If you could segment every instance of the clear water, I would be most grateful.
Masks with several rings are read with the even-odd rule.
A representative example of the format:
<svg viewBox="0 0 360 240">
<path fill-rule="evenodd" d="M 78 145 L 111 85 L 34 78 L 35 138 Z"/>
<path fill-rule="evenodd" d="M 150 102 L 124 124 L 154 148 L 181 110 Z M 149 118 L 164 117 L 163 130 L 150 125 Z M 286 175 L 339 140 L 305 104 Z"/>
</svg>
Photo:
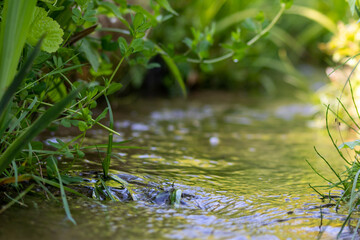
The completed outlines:
<svg viewBox="0 0 360 240">
<path fill-rule="evenodd" d="M 142 195 L 142 191 L 147 191 L 147 196 L 152 194 L 151 187 L 140 187 L 137 191 L 140 200 L 135 202 L 103 202 L 99 204 L 83 199 L 69 199 L 73 216 L 77 222 L 77 227 L 66 221 L 61 204 L 29 196 L 26 201 L 27 207 L 15 206 L 0 216 L 0 239 L 7 239 L 269 239 L 325 239 L 335 239 L 347 212 L 343 210 L 336 214 L 334 206 L 320 206 L 329 203 L 322 200 L 309 188 L 308 184 L 323 185 L 323 181 L 310 169 L 305 160 L 310 160 L 317 169 L 326 174 L 331 174 L 314 152 L 313 145 L 317 147 L 338 169 L 342 169 L 342 163 L 334 151 L 324 130 L 307 127 L 308 117 L 315 111 L 310 105 L 285 103 L 268 104 L 264 101 L 252 102 L 212 94 L 198 98 L 180 101 L 148 100 L 127 106 L 123 105 L 116 107 L 116 127 L 123 137 L 115 137 L 117 141 L 133 138 L 129 145 L 146 147 L 148 150 L 119 149 L 115 150 L 120 158 L 112 161 L 112 173 L 122 176 L 137 176 L 138 180 L 165 188 L 174 187 L 193 197 L 184 198 L 184 204 L 179 208 L 154 203 Z M 102 168 L 97 154 L 87 154 L 87 161 L 75 163 L 74 168 L 80 172 L 89 172 L 98 171 Z M 91 133 L 92 142 L 106 143 L 106 133 L 99 129 Z M 346 238 L 350 234 L 345 234 L 341 237 Z"/>
</svg>

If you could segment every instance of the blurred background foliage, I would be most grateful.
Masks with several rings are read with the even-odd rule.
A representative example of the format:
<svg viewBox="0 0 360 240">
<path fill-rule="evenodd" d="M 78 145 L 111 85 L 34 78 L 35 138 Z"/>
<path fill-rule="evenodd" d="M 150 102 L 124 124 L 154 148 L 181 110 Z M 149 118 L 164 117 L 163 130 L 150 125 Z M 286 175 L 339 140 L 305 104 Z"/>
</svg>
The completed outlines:
<svg viewBox="0 0 360 240">
<path fill-rule="evenodd" d="M 205 44 L 199 43 L 197 48 L 202 48 L 203 59 L 219 57 L 227 53 L 227 49 L 223 46 L 231 41 L 232 32 L 239 32 L 240 40 L 244 42 L 249 40 L 272 20 L 279 8 L 279 2 L 259 0 L 248 1 L 228 0 L 211 1 L 207 0 L 185 0 L 181 1 L 169 1 L 179 16 L 171 16 L 158 27 L 153 28 L 148 37 L 155 42 L 162 42 L 161 47 L 176 59 L 183 76 L 190 91 L 196 89 L 209 89 L 241 90 L 247 93 L 265 93 L 271 96 L 294 90 L 300 94 L 320 87 L 319 81 L 326 79 L 324 68 L 329 65 L 334 65 L 330 56 L 319 48 L 319 44 L 328 42 L 337 31 L 337 25 L 339 21 L 347 22 L 352 19 L 347 1 L 341 0 L 317 0 L 295 1 L 292 7 L 288 9 L 275 26 L 262 40 L 255 43 L 251 48 L 245 49 L 242 58 L 229 59 L 212 64 L 196 64 L 186 61 L 187 57 L 196 58 L 193 52 L 189 51 L 189 46 L 197 34 L 204 33 Z M 124 72 L 128 83 L 134 89 L 143 87 L 151 92 L 161 86 L 171 95 L 176 95 L 176 90 L 166 69 L 154 69 L 150 71 L 135 65 Z M 149 1 L 133 1 L 134 4 L 146 5 Z M 156 58 L 152 60 L 163 65 L 160 59 Z"/>
</svg>

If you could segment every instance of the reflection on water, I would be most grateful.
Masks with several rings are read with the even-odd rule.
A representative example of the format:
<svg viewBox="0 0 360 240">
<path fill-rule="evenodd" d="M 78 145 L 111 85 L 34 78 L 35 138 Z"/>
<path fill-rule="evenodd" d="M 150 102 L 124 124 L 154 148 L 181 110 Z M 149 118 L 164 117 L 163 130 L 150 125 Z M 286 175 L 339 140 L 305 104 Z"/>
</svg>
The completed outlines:
<svg viewBox="0 0 360 240">
<path fill-rule="evenodd" d="M 146 147 L 150 150 L 129 150 L 120 149 L 117 153 L 121 160 L 113 159 L 112 165 L 113 173 L 123 177 L 133 177 L 133 182 L 140 201 L 124 203 L 106 202 L 99 204 L 87 200 L 77 199 L 70 200 L 73 215 L 79 225 L 73 226 L 64 219 L 65 215 L 62 210 L 60 203 L 41 201 L 35 197 L 28 197 L 28 208 L 15 207 L 1 215 L 0 238 L 15 239 L 36 239 L 40 236 L 45 239 L 196 239 L 316 239 L 322 231 L 321 239 L 335 239 L 346 213 L 335 213 L 334 205 L 327 205 L 308 187 L 308 183 L 325 184 L 311 171 L 304 159 L 308 159 L 324 173 L 330 173 L 316 156 L 312 148 L 315 145 L 329 157 L 338 169 L 342 167 L 328 140 L 324 131 L 306 128 L 305 118 L 315 112 L 311 106 L 298 104 L 261 108 L 251 107 L 235 102 L 210 103 L 206 101 L 189 101 L 188 103 L 154 102 L 147 101 L 128 111 L 118 111 L 116 118 L 116 129 L 123 135 L 114 141 L 132 138 L 131 145 Z M 154 203 L 150 197 L 156 193 L 153 186 L 159 189 L 167 189 L 174 186 L 184 192 L 183 205 L 178 209 Z M 74 165 L 77 171 L 99 171 L 101 166 L 96 155 L 88 154 L 86 161 Z M 107 137 L 105 132 L 94 130 L 92 134 L 94 142 L 105 143 Z"/>
</svg>

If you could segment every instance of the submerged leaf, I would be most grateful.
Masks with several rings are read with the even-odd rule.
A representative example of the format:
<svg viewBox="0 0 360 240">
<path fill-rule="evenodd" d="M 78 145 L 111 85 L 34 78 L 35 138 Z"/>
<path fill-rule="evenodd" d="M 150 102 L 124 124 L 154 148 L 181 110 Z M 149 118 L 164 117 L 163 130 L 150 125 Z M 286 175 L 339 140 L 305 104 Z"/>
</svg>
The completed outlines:
<svg viewBox="0 0 360 240">
<path fill-rule="evenodd" d="M 27 42 L 31 45 L 35 46 L 41 37 L 45 34 L 45 37 L 41 49 L 47 52 L 51 53 L 56 51 L 59 47 L 63 40 L 62 37 L 64 33 L 60 26 L 56 21 L 51 18 L 47 16 L 47 13 L 45 9 L 37 7 L 35 9 L 33 21 L 31 25 L 30 30 L 27 37 Z"/>
</svg>

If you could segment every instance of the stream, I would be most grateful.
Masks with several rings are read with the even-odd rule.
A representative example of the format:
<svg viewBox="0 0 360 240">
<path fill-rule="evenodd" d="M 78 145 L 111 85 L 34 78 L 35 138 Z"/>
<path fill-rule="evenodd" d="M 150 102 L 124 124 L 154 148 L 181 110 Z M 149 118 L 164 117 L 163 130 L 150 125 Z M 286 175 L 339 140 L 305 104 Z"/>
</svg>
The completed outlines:
<svg viewBox="0 0 360 240">
<path fill-rule="evenodd" d="M 342 171 L 344 167 L 324 129 L 309 127 L 316 109 L 312 105 L 284 100 L 272 102 L 265 99 L 250 100 L 234 94 L 201 94 L 185 100 L 140 100 L 131 104 L 117 104 L 113 109 L 115 116 L 115 129 L 122 134 L 114 137 L 114 141 L 132 140 L 123 145 L 144 147 L 141 149 L 113 149 L 118 158 L 112 158 L 111 173 L 127 180 L 134 189 L 137 201 L 116 201 L 103 201 L 99 203 L 81 198 L 69 197 L 69 202 L 76 226 L 66 220 L 62 204 L 33 196 L 28 196 L 25 201 L 27 207 L 16 205 L 0 215 L 0 239 L 229 239 L 335 239 L 346 216 L 346 208 L 335 211 L 335 207 L 326 200 L 322 201 L 308 185 L 327 185 L 324 181 L 312 171 L 306 161 L 310 161 L 316 169 L 328 176 L 333 177 L 327 167 L 315 153 L 314 146 L 338 169 Z M 73 169 L 75 174 L 91 180 L 91 174 L 102 171 L 98 153 L 88 153 L 85 160 L 74 162 Z M 160 192 L 172 188 L 180 189 L 183 194 L 182 204 L 177 208 L 154 200 Z M 88 135 L 92 142 L 103 144 L 107 142 L 107 132 L 101 129 L 94 129 Z M 341 238 L 351 238 L 350 229 L 346 228 Z M 48 136 L 46 141 L 54 141 L 54 136 Z M 59 136 L 64 142 L 67 136 Z"/>
</svg>

